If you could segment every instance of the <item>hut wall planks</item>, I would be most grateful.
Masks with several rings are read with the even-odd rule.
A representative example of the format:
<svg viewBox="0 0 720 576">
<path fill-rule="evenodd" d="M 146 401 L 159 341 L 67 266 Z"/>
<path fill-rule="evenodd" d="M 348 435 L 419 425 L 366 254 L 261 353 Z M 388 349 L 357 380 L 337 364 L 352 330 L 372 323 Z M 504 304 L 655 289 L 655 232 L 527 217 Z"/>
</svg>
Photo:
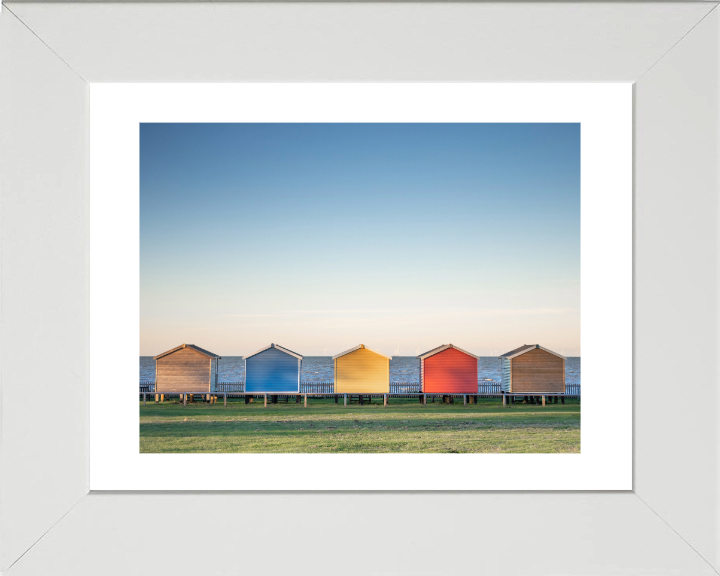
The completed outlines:
<svg viewBox="0 0 720 576">
<path fill-rule="evenodd" d="M 273 346 L 246 359 L 245 392 L 270 393 L 299 392 L 300 386 L 301 359 L 274 348 Z"/>
<path fill-rule="evenodd" d="M 478 390 L 478 359 L 455 348 L 448 348 L 427 358 L 422 359 L 422 384 L 424 393 L 435 393 L 476 394 Z"/>
<path fill-rule="evenodd" d="M 539 393 L 543 392 L 558 393 L 565 393 L 565 360 L 561 357 L 557 356 L 539 348 L 536 348 L 512 358 L 510 362 L 511 382 L 511 393 Z"/>
<path fill-rule="evenodd" d="M 215 376 L 213 368 L 212 359 L 189 348 L 183 348 L 156 360 L 156 393 L 168 392 L 199 391 L 206 390 L 210 393 Z"/>
<path fill-rule="evenodd" d="M 341 394 L 346 393 L 389 393 L 390 384 L 389 379 L 389 359 L 366 348 L 361 348 L 335 359 L 335 393 Z"/>
</svg>

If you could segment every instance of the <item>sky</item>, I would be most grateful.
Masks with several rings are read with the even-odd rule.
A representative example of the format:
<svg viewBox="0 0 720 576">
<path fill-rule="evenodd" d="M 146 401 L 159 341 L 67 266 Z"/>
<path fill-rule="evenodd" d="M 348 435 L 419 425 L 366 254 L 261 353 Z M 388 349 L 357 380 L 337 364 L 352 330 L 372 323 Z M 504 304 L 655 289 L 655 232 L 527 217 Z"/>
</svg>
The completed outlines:
<svg viewBox="0 0 720 576">
<path fill-rule="evenodd" d="M 274 342 L 304 355 L 333 355 L 361 343 L 389 355 L 412 355 L 449 343 L 482 356 L 500 354 L 524 344 L 536 343 L 568 356 L 580 355 L 580 124 L 185 124 L 140 125 L 140 355 L 155 355 L 186 342 L 225 356 L 241 356 Z"/>
</svg>

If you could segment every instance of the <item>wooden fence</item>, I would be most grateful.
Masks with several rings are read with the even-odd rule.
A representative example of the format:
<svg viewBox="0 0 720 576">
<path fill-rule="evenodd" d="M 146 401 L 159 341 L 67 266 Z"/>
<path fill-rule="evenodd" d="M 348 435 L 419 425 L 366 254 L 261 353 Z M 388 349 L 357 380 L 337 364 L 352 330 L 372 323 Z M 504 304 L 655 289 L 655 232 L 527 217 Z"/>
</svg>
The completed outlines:
<svg viewBox="0 0 720 576">
<path fill-rule="evenodd" d="M 570 382 L 566 384 L 566 396 L 574 396 L 581 397 L 581 384 L 577 382 Z"/>
<path fill-rule="evenodd" d="M 319 394 L 334 394 L 334 381 L 318 381 L 316 382 L 301 382 L 300 387 L 300 393 Z"/>
<path fill-rule="evenodd" d="M 317 394 L 334 394 L 334 381 L 320 381 L 316 382 L 300 382 L 300 393 Z M 390 394 L 417 394 L 421 392 L 419 382 L 390 382 Z M 501 394 L 501 383 L 494 381 L 480 381 L 478 385 L 478 395 L 496 396 Z M 244 393 L 244 382 L 218 382 L 216 393 Z M 581 397 L 581 384 L 577 382 L 567 382 L 566 387 L 566 396 Z M 143 380 L 139 384 L 139 393 L 155 393 L 155 381 Z"/>
<path fill-rule="evenodd" d="M 492 396 L 501 394 L 501 383 L 494 381 L 482 381 L 478 383 L 478 394 L 481 395 L 492 395 Z"/>
<path fill-rule="evenodd" d="M 419 382 L 390 382 L 390 394 L 417 394 L 421 392 L 421 388 Z"/>
<path fill-rule="evenodd" d="M 217 382 L 216 392 L 221 393 L 225 393 L 236 392 L 241 393 L 245 390 L 244 386 L 244 382 L 241 381 L 237 382 Z"/>
</svg>

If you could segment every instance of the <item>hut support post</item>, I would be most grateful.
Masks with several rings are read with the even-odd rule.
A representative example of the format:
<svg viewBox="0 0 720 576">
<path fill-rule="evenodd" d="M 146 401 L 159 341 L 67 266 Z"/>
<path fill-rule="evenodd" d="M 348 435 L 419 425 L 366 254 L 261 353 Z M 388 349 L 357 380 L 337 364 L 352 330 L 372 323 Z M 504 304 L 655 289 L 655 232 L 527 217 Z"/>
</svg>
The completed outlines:
<svg viewBox="0 0 720 576">
<path fill-rule="evenodd" d="M 506 396 L 504 393 L 502 396 L 502 405 L 505 406 L 506 406 Z"/>
<path fill-rule="evenodd" d="M 227 393 L 225 393 L 224 396 L 224 407 L 227 407 Z"/>
<path fill-rule="evenodd" d="M 146 393 L 143 393 L 143 404 L 145 407 L 146 403 Z"/>
<path fill-rule="evenodd" d="M 183 403 L 184 407 L 187 406 L 187 394 L 183 394 Z"/>
<path fill-rule="evenodd" d="M 546 398 L 544 394 L 542 397 L 542 406 L 545 407 L 546 405 Z"/>
<path fill-rule="evenodd" d="M 347 403 L 348 399 L 347 394 L 344 394 L 344 407 L 347 407 Z"/>
<path fill-rule="evenodd" d="M 387 406 L 388 404 L 388 395 L 386 394 L 384 394 L 384 406 Z"/>
<path fill-rule="evenodd" d="M 307 394 L 305 394 L 304 397 L 304 407 L 307 408 Z"/>
<path fill-rule="evenodd" d="M 267 408 L 267 394 L 264 394 L 264 407 Z"/>
<path fill-rule="evenodd" d="M 464 405 L 467 405 L 467 395 L 463 395 Z"/>
</svg>

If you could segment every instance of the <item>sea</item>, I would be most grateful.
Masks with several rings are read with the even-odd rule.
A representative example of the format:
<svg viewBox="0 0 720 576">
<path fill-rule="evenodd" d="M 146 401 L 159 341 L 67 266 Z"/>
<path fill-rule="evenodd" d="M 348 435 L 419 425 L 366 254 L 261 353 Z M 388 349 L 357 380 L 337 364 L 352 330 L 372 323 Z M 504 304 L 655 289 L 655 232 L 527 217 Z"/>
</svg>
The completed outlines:
<svg viewBox="0 0 720 576">
<path fill-rule="evenodd" d="M 302 363 L 301 382 L 328 382 L 333 380 L 333 360 L 331 356 L 304 356 Z M 419 359 L 414 356 L 393 356 L 390 362 L 390 381 L 406 383 L 419 382 Z M 239 382 L 245 380 L 243 356 L 230 356 L 220 359 L 218 369 L 219 373 L 218 382 Z M 487 381 L 500 381 L 501 371 L 501 361 L 496 357 L 479 357 L 478 362 L 478 382 Z M 581 384 L 581 357 L 567 357 L 566 362 L 566 382 Z M 151 356 L 140 356 L 140 381 L 155 381 L 155 362 Z"/>
</svg>

